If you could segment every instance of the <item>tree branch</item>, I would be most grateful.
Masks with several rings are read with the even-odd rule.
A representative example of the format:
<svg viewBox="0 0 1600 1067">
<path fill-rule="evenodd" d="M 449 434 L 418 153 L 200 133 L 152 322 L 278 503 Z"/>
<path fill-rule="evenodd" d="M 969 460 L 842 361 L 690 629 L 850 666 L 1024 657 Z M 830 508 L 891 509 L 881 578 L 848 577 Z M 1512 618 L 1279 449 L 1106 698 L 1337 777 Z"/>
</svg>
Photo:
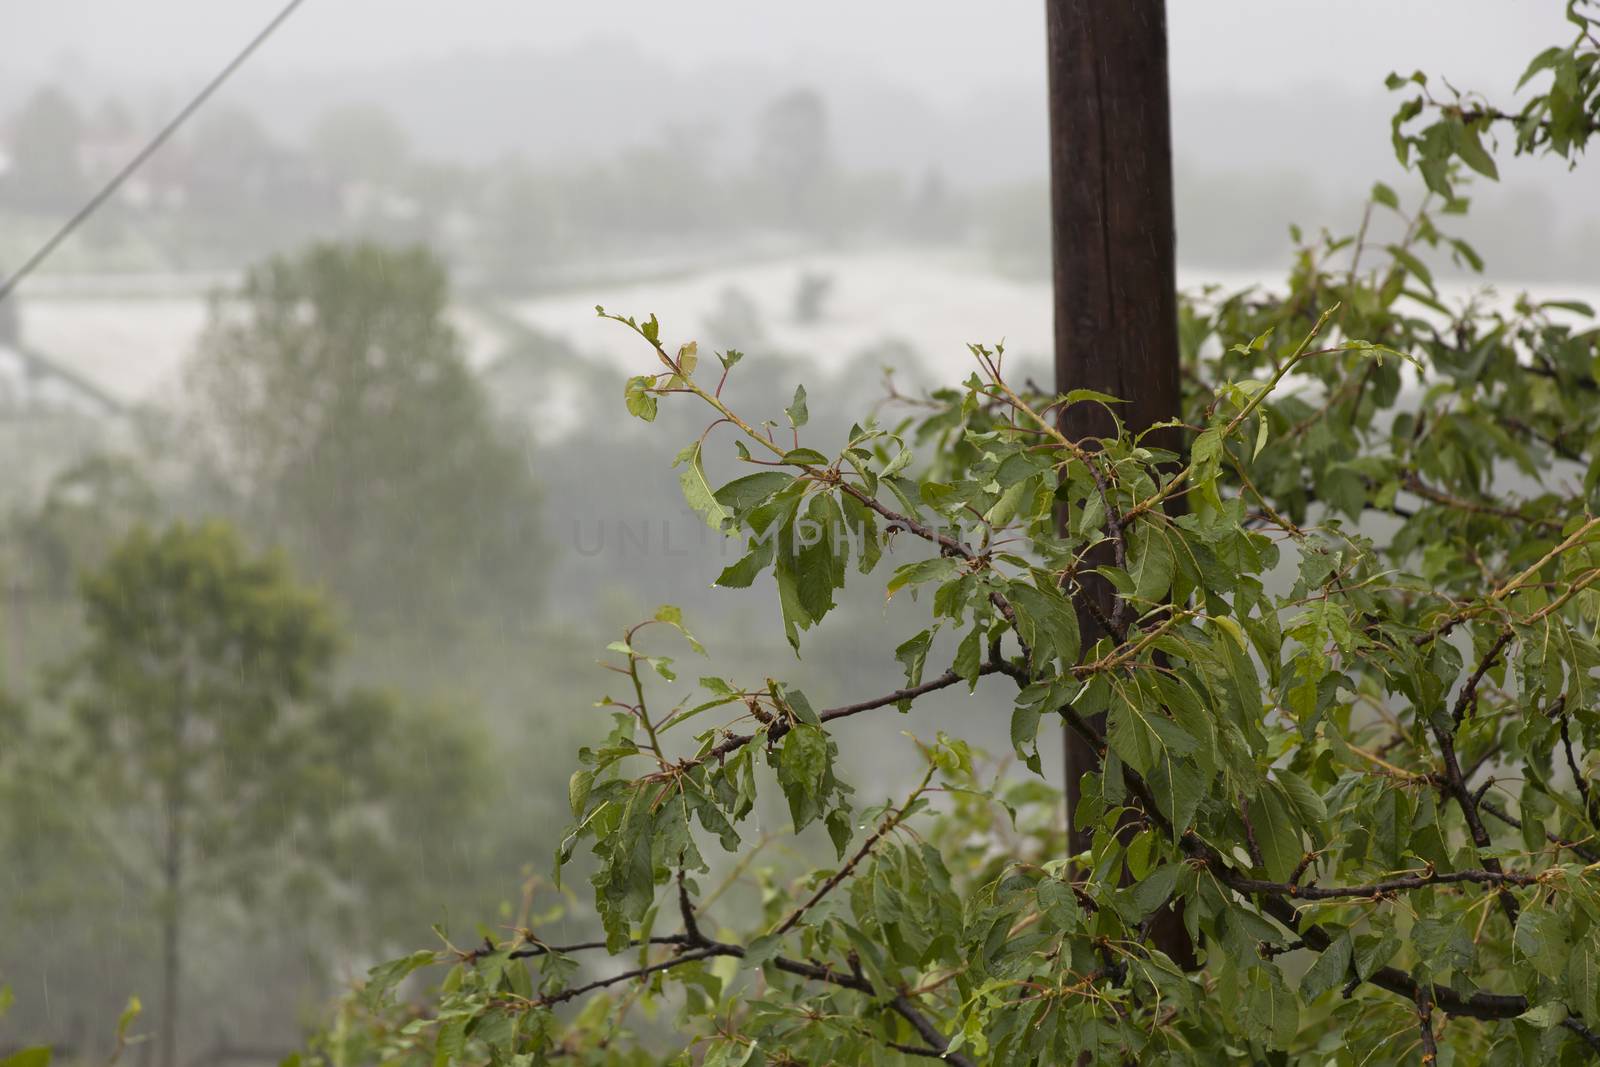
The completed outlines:
<svg viewBox="0 0 1600 1067">
<path fill-rule="evenodd" d="M 1425 500 L 1445 508 L 1517 521 L 1533 526 L 1560 531 L 1563 525 L 1560 520 L 1527 515 L 1513 508 L 1500 504 L 1467 500 L 1428 485 L 1414 472 L 1405 472 L 1400 482 L 1408 491 Z"/>
<path fill-rule="evenodd" d="M 1521 995 L 1478 992 L 1464 995 L 1448 987 L 1435 985 L 1430 988 L 1433 1005 L 1446 1013 L 1488 1020 L 1512 1018 L 1525 1012 L 1529 1006 L 1527 999 Z M 1307 948 L 1321 953 L 1333 940 L 1321 926 L 1311 925 L 1301 928 L 1299 912 L 1284 896 L 1265 895 L 1260 904 L 1265 913 L 1302 939 Z M 1246 896 L 1252 896 L 1251 880 L 1235 872 L 1221 854 L 1197 835 L 1189 831 L 1179 840 L 1186 852 L 1201 862 L 1226 886 Z M 1418 983 L 1409 974 L 1392 967 L 1384 967 L 1374 972 L 1368 980 L 1371 984 L 1415 1001 Z"/>
<path fill-rule="evenodd" d="M 721 949 L 726 946 L 712 945 L 687 951 L 663 961 L 636 968 L 605 978 L 536 998 L 528 1003 L 529 1007 L 542 1008 L 569 1001 L 590 992 L 625 982 L 635 980 L 691 962 L 716 956 L 729 954 Z"/>
<path fill-rule="evenodd" d="M 1561 1024 L 1565 1028 L 1569 1029 L 1585 1042 L 1593 1052 L 1600 1055 L 1600 1035 L 1586 1025 L 1575 1016 L 1570 1015 L 1565 1018 Z"/>
<path fill-rule="evenodd" d="M 1568 841 L 1546 830 L 1545 837 L 1558 848 L 1571 851 L 1581 859 L 1588 863 L 1600 863 L 1600 853 L 1581 844 Z M 1523 824 L 1521 820 L 1487 800 L 1479 799 L 1478 804 L 1479 808 L 1499 820 L 1516 829 L 1521 829 Z"/>
<path fill-rule="evenodd" d="M 966 681 L 965 677 L 953 671 L 948 671 L 938 677 L 914 686 L 899 689 L 879 697 L 853 704 L 825 710 L 817 714 L 820 721 L 829 722 L 916 698 Z M 755 735 L 731 733 L 702 755 L 682 762 L 679 769 L 687 769 L 715 759 L 720 759 L 755 740 Z M 981 677 L 997 673 L 1010 673 L 1011 665 L 995 661 L 982 664 L 978 672 Z M 777 740 L 790 730 L 788 723 L 778 722 L 769 728 L 766 735 L 769 742 Z"/>
<path fill-rule="evenodd" d="M 1417 984 L 1415 998 L 1418 1021 L 1421 1037 L 1421 1067 L 1432 1067 L 1437 1062 L 1438 1050 L 1432 1022 L 1433 1009 L 1431 988 L 1422 984 Z"/>
<path fill-rule="evenodd" d="M 948 1062 L 963 1067 L 974 1067 L 973 1062 L 958 1051 L 954 1053 L 947 1052 L 948 1042 L 933 1024 L 928 1020 L 905 994 L 899 994 L 891 1002 L 891 1007 L 907 1021 L 939 1056 Z"/>
<path fill-rule="evenodd" d="M 1569 718 L 1565 710 L 1565 700 L 1564 696 L 1557 699 L 1556 713 L 1559 719 L 1559 729 L 1567 763 L 1581 797 L 1583 808 L 1591 823 L 1597 822 L 1596 811 L 1588 784 L 1578 764 L 1575 754 L 1569 728 Z"/>
<path fill-rule="evenodd" d="M 748 952 L 744 946 L 710 939 L 701 933 L 697 923 L 692 923 L 684 934 L 650 938 L 647 943 L 671 945 L 681 950 L 670 958 L 527 1001 L 527 1007 L 542 1008 L 569 1001 L 587 993 L 670 970 L 680 965 L 714 957 L 744 958 Z M 886 1006 L 905 1019 L 926 1043 L 927 1049 L 894 1044 L 900 1051 L 942 1058 L 957 1067 L 976 1067 L 972 1060 L 959 1052 L 947 1053 L 948 1042 L 908 994 L 901 991 L 885 1002 Z M 864 976 L 843 972 L 821 964 L 776 955 L 767 962 L 779 970 L 808 980 L 821 982 L 876 997 L 878 992 Z M 572 952 L 588 949 L 605 949 L 605 942 L 586 942 L 568 946 L 545 946 L 541 944 L 512 952 L 509 958 L 522 958 L 554 952 Z M 692 906 L 680 878 L 680 908 L 692 917 Z M 488 952 L 482 950 L 467 954 L 468 961 L 478 958 Z"/>
<path fill-rule="evenodd" d="M 935 767 L 931 764 L 917 786 L 899 808 L 884 817 L 855 853 L 843 864 L 804 902 L 796 907 L 780 925 L 770 932 L 769 936 L 778 936 L 786 933 L 799 923 L 803 916 L 854 871 L 857 866 L 867 858 L 880 840 L 895 829 L 906 817 L 910 809 L 927 787 Z"/>
<path fill-rule="evenodd" d="M 1492 841 L 1479 815 L 1477 803 L 1467 786 L 1455 751 L 1453 735 L 1439 723 L 1431 721 L 1430 726 L 1445 764 L 1445 780 L 1439 787 L 1453 796 L 1462 812 L 1472 838 L 1485 868 L 1499 874 L 1503 869 L 1497 857 L 1483 855 L 1483 851 L 1491 847 Z M 1518 906 L 1514 897 L 1502 887 L 1499 893 L 1499 903 L 1510 925 L 1515 928 L 1518 917 Z"/>
<path fill-rule="evenodd" d="M 1466 712 L 1476 706 L 1478 686 L 1501 653 L 1514 637 L 1514 631 L 1508 626 L 1490 647 L 1480 660 L 1474 672 L 1463 686 L 1459 693 L 1452 712 L 1452 718 L 1458 728 L 1463 722 Z"/>
<path fill-rule="evenodd" d="M 1239 878 L 1230 883 L 1231 888 L 1251 894 L 1270 894 L 1311 901 L 1357 898 L 1373 898 L 1440 885 L 1466 883 L 1497 886 L 1513 885 L 1528 886 L 1540 884 L 1543 879 L 1537 875 L 1482 869 L 1471 869 L 1452 872 L 1431 871 L 1421 875 L 1398 877 L 1362 885 L 1340 886 L 1301 886 L 1291 882 L 1278 882 L 1249 878 Z"/>
</svg>

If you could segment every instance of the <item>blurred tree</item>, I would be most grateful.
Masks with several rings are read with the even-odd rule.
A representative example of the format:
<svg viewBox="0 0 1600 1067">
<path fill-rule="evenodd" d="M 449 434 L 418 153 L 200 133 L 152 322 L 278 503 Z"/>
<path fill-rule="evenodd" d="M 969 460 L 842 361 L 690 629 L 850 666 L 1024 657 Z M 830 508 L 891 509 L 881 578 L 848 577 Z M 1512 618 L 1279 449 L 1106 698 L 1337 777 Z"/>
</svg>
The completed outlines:
<svg viewBox="0 0 1600 1067">
<path fill-rule="evenodd" d="M 185 230 L 177 248 L 187 256 L 200 249 L 231 270 L 241 259 L 288 247 L 337 223 L 340 205 L 334 182 L 314 173 L 304 157 L 279 145 L 259 119 L 249 111 L 235 108 L 216 111 L 198 118 L 177 183 L 183 192 Z"/>
<path fill-rule="evenodd" d="M 256 206 L 262 199 L 281 151 L 257 117 L 248 111 L 235 108 L 216 111 L 198 120 L 188 147 L 188 195 L 193 208 L 201 213 L 222 214 Z"/>
<path fill-rule="evenodd" d="M 1029 279 L 1050 278 L 1052 270 L 1050 228 L 1047 222 L 1050 211 L 1049 187 L 1045 182 L 1031 181 L 1000 186 L 987 190 L 978 200 L 976 228 L 995 268 L 1003 274 Z"/>
<path fill-rule="evenodd" d="M 372 763 L 392 712 L 387 700 L 368 692 L 337 698 L 329 685 L 338 641 L 326 608 L 315 594 L 293 583 L 279 557 L 250 558 L 225 524 L 175 526 L 160 534 L 136 530 L 83 585 L 87 647 L 61 670 L 59 684 L 70 706 L 76 779 L 95 794 L 108 841 L 150 841 L 148 852 L 127 858 L 138 869 L 153 867 L 162 935 L 159 1064 L 176 1064 L 185 920 L 192 902 L 230 898 L 247 902 L 289 873 L 280 844 L 293 835 L 298 856 L 309 859 L 338 826 L 337 812 L 371 798 L 377 780 Z"/>
<path fill-rule="evenodd" d="M 750 293 L 736 285 L 727 285 L 719 293 L 716 306 L 705 316 L 704 327 L 709 340 L 713 340 L 719 347 L 741 349 L 755 348 L 769 343 L 762 310 Z"/>
<path fill-rule="evenodd" d="M 834 282 L 833 276 L 824 272 L 804 271 L 797 281 L 793 305 L 795 323 L 803 325 L 814 325 L 823 319 L 826 301 L 832 290 Z"/>
<path fill-rule="evenodd" d="M 755 176 L 772 202 L 773 222 L 786 228 L 811 229 L 823 222 L 832 167 L 827 107 L 821 96 L 812 89 L 798 89 L 774 99 L 763 111 L 759 121 L 754 161 Z"/>
<path fill-rule="evenodd" d="M 914 240 L 931 244 L 948 243 L 959 239 L 966 225 L 966 206 L 950 185 L 942 169 L 938 167 L 931 167 L 925 171 L 909 204 L 907 218 L 910 235 Z"/>
<path fill-rule="evenodd" d="M 320 244 L 294 257 L 276 257 L 249 272 L 236 301 L 217 301 L 193 369 L 193 384 L 203 407 L 206 458 L 249 527 L 278 539 L 369 626 L 412 623 L 446 627 L 469 617 L 503 620 L 526 612 L 537 594 L 543 569 L 537 492 L 525 457 L 493 420 L 484 391 L 464 362 L 458 336 L 446 321 L 449 293 L 445 269 L 427 250 Z"/>
<path fill-rule="evenodd" d="M 59 599 L 72 596 L 77 576 L 88 568 L 97 567 L 116 542 L 133 524 L 154 519 L 159 511 L 158 496 L 134 460 L 120 455 L 94 454 L 64 470 L 52 480 L 38 509 L 18 516 L 14 529 L 18 551 L 33 579 L 33 593 Z"/>
<path fill-rule="evenodd" d="M 187 824 L 183 885 L 179 886 L 183 1044 L 211 1034 L 196 1023 L 228 1018 L 230 1042 L 269 1046 L 292 1039 L 293 1011 L 325 996 L 352 961 L 412 940 L 427 922 L 490 913 L 516 895 L 517 861 L 549 847 L 530 821 L 498 818 L 499 811 L 538 811 L 537 778 L 491 774 L 490 743 L 474 707 L 457 698 L 404 707 L 370 690 L 335 699 L 326 675 L 374 677 L 344 656 L 322 669 L 314 695 L 287 706 L 286 744 L 272 746 L 272 758 L 301 764 L 267 769 L 230 800 L 210 775 L 234 764 L 231 749 L 216 757 L 206 737 L 216 724 L 204 718 L 194 728 L 214 771 L 194 770 L 194 806 L 219 813 Z M 161 784 L 148 771 L 154 755 L 129 765 L 120 740 L 108 756 L 94 720 L 77 710 L 90 691 L 82 660 L 47 673 L 44 697 L 22 702 L 31 672 L 11 663 L 0 685 L 0 868 L 8 872 L 0 909 L 0 972 L 24 972 L 9 1038 L 84 1050 L 83 1041 L 100 1041 L 131 991 L 153 1002 L 170 898 L 165 884 Z M 47 505 L 22 526 L 20 563 L 42 588 L 57 562 L 74 578 L 103 565 L 141 509 L 142 482 L 130 489 L 109 460 L 62 479 Z M 55 602 L 52 581 L 48 604 L 24 614 L 11 597 L 2 605 L 7 638 L 23 628 L 39 646 L 60 642 L 60 615 L 79 619 L 76 601 Z M 282 832 L 259 833 L 234 808 L 281 803 L 279 792 L 292 792 Z M 248 963 L 254 978 L 247 989 L 209 981 Z M 120 714 L 110 695 L 118 683 L 106 674 L 96 700 Z M 52 1009 L 50 990 L 71 989 L 71 1010 Z M 131 624 L 116 637 L 134 649 L 142 632 Z M 418 665 L 439 650 L 418 644 L 408 652 Z M 403 671 L 382 670 L 385 687 L 404 684 Z M 108 779 L 100 758 L 120 763 L 117 779 Z M 519 751 L 537 751 L 538 740 L 518 737 Z M 227 707 L 219 715 L 268 713 Z M 205 596 L 206 580 L 195 580 L 195 598 Z"/>
<path fill-rule="evenodd" d="M 13 201 L 24 210 L 51 211 L 76 204 L 83 191 L 83 176 L 80 159 L 81 143 L 84 131 L 83 119 L 71 99 L 58 89 L 49 87 L 35 91 L 16 113 L 11 124 L 10 146 L 11 170 L 8 181 Z"/>
<path fill-rule="evenodd" d="M 489 285 L 506 291 L 525 291 L 547 282 L 551 271 L 573 253 L 572 231 L 575 220 L 568 187 L 556 175 L 534 171 L 525 161 L 513 158 L 495 170 L 481 193 L 482 232 L 478 254 L 487 269 Z"/>
<path fill-rule="evenodd" d="M 408 161 L 410 151 L 406 135 L 389 113 L 379 105 L 353 104 L 330 109 L 318 119 L 311 132 L 310 143 L 313 154 L 340 181 L 396 186 Z"/>
</svg>

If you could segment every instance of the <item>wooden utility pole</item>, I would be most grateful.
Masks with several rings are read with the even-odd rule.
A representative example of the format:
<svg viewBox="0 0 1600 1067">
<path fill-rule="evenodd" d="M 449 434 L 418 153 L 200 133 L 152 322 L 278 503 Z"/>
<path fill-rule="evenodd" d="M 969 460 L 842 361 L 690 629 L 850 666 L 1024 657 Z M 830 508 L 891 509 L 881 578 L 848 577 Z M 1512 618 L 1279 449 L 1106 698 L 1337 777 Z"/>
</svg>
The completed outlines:
<svg viewBox="0 0 1600 1067">
<path fill-rule="evenodd" d="M 1049 100 L 1056 391 L 1090 388 L 1124 399 L 1117 412 L 1132 433 L 1179 415 L 1180 407 L 1170 116 L 1164 0 L 1046 0 Z M 1078 404 L 1061 412 L 1060 429 L 1073 440 L 1111 435 L 1112 419 L 1098 404 Z M 1068 729 L 1065 758 L 1069 829 L 1082 775 L 1098 766 L 1097 754 Z M 1182 964 L 1193 965 L 1188 938 L 1175 914 L 1166 912 L 1154 933 L 1158 946 Z M 1105 617 L 1110 615 L 1111 586 L 1091 574 L 1085 580 L 1085 596 L 1097 599 Z M 1086 603 L 1077 605 L 1086 645 L 1099 628 Z M 1068 829 L 1074 854 L 1089 847 L 1088 836 Z M 1179 441 L 1170 437 L 1152 442 L 1172 449 Z"/>
</svg>

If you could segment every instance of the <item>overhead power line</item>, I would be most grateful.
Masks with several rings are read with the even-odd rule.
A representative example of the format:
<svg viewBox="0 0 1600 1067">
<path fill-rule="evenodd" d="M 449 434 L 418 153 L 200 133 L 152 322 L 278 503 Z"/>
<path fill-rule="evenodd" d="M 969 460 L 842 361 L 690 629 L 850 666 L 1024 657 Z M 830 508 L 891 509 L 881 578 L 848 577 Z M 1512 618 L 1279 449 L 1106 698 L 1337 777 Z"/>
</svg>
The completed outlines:
<svg viewBox="0 0 1600 1067">
<path fill-rule="evenodd" d="M 291 1 L 136 155 L 108 181 L 104 187 L 54 233 L 0 288 L 0 301 L 5 300 L 25 278 L 35 270 L 69 236 L 125 183 L 248 59 L 302 4 L 304 0 Z"/>
</svg>

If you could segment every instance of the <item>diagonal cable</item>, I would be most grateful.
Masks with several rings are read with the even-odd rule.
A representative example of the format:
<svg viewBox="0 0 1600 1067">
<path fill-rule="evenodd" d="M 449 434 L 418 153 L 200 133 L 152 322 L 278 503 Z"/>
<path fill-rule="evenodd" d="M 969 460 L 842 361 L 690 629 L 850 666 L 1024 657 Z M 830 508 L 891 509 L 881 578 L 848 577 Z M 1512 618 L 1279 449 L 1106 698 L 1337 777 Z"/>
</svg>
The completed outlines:
<svg viewBox="0 0 1600 1067">
<path fill-rule="evenodd" d="M 35 270 L 49 255 L 108 199 L 196 112 L 301 5 L 305 0 L 291 0 L 288 4 L 135 156 L 92 198 L 54 233 L 25 263 L 0 286 L 0 301 L 5 300 L 25 278 Z"/>
</svg>

